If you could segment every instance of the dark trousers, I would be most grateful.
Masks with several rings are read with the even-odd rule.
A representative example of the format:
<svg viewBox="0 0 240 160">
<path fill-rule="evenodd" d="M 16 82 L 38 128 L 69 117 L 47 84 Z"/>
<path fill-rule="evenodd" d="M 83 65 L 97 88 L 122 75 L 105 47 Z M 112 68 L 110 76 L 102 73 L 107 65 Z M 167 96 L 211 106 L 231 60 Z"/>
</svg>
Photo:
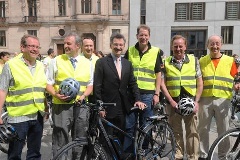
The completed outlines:
<svg viewBox="0 0 240 160">
<path fill-rule="evenodd" d="M 116 117 L 112 118 L 106 118 L 106 120 L 107 120 L 124 131 L 125 131 L 125 116 L 123 115 L 117 115 Z M 108 126 L 109 125 L 104 124 L 104 126 L 106 130 L 106 131 L 109 135 L 116 136 L 118 137 L 122 144 L 123 144 L 124 136 L 121 132 L 118 131 L 113 128 Z"/>
<path fill-rule="evenodd" d="M 117 137 L 119 140 L 121 144 L 119 145 L 122 145 L 123 144 L 124 136 L 123 134 L 116 130 L 117 129 L 112 128 L 106 124 L 103 123 L 105 129 L 108 135 L 110 135 L 110 137 Z M 106 120 L 107 120 L 116 126 L 123 130 L 125 130 L 125 116 L 123 115 L 119 115 L 113 118 L 106 118 Z M 105 149 L 109 155 L 112 155 L 108 152 L 109 150 L 108 146 L 107 148 L 107 143 L 104 138 L 102 134 L 100 136 L 100 142 Z M 120 152 L 122 153 L 122 147 L 120 149 L 121 151 Z"/>
<path fill-rule="evenodd" d="M 38 115 L 38 119 L 19 123 L 11 123 L 11 124 L 16 130 L 20 139 L 21 140 L 16 140 L 9 143 L 8 156 L 8 160 L 21 160 L 21 158 L 22 150 L 25 144 L 26 139 L 27 137 L 27 146 L 28 150 L 27 151 L 26 160 L 41 160 L 41 154 L 40 152 L 42 135 L 43 131 L 43 118 L 39 112 Z"/>
</svg>

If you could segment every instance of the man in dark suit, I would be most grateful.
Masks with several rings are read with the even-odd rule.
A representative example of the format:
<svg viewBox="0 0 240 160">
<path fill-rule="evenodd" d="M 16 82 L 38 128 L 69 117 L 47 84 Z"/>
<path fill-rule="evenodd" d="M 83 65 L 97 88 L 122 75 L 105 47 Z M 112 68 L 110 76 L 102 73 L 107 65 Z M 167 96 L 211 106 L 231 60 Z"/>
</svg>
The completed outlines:
<svg viewBox="0 0 240 160">
<path fill-rule="evenodd" d="M 121 34 L 117 33 L 118 34 L 113 34 L 110 38 L 110 46 L 112 50 L 112 53 L 103 58 L 97 60 L 95 68 L 94 79 L 94 95 L 97 100 L 101 100 L 107 103 L 116 103 L 116 107 L 109 107 L 104 111 L 100 112 L 100 116 L 104 117 L 112 123 L 125 131 L 125 115 L 130 112 L 130 108 L 134 105 L 138 106 L 140 109 L 144 109 L 145 105 L 144 103 L 140 102 L 140 95 L 136 81 L 133 74 L 133 68 L 131 64 L 127 59 L 121 58 L 121 54 L 125 46 L 126 41 L 125 37 Z M 118 134 L 114 133 L 114 130 L 106 127 L 108 134 L 115 135 L 123 142 L 123 135 Z M 134 104 L 130 103 L 128 91 L 132 94 Z"/>
</svg>

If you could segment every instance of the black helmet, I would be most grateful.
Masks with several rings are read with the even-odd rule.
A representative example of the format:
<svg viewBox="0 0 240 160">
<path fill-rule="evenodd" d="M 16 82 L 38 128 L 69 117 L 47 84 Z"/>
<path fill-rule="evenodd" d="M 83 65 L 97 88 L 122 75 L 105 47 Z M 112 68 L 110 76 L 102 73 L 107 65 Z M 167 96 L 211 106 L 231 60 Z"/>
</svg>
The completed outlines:
<svg viewBox="0 0 240 160">
<path fill-rule="evenodd" d="M 185 116 L 189 115 L 193 113 L 195 109 L 195 105 L 194 101 L 190 98 L 183 98 L 178 102 L 178 106 L 177 113 L 178 113 L 183 116 Z"/>
<path fill-rule="evenodd" d="M 80 86 L 79 82 L 72 78 L 68 78 L 63 81 L 61 83 L 59 87 L 60 91 L 60 94 L 62 94 L 66 96 L 70 96 L 69 97 L 67 101 L 69 102 L 74 99 L 75 99 L 78 94 L 80 87 Z"/>
<path fill-rule="evenodd" d="M 14 140 L 18 138 L 18 135 L 14 127 L 9 124 L 1 124 L 0 127 L 0 143 L 9 143 L 9 142 Z"/>
</svg>

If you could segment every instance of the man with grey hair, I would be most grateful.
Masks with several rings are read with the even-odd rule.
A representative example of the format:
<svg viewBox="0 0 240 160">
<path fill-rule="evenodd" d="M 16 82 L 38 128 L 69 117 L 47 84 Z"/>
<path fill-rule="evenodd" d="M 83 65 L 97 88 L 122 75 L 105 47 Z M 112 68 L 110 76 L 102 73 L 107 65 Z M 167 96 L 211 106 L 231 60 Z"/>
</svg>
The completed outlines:
<svg viewBox="0 0 240 160">
<path fill-rule="evenodd" d="M 63 146 L 70 142 L 69 132 L 71 131 L 72 139 L 74 139 L 86 136 L 86 132 L 88 125 L 87 121 L 88 111 L 85 107 L 80 107 L 76 101 L 83 101 L 92 92 L 93 86 L 93 74 L 91 69 L 88 61 L 84 57 L 79 55 L 79 52 L 81 40 L 79 36 L 75 33 L 70 33 L 65 36 L 64 42 L 64 46 L 65 54 L 60 55 L 54 58 L 50 64 L 47 73 L 48 80 L 47 83 L 47 90 L 53 97 L 53 109 L 52 107 L 53 119 L 54 124 L 52 137 L 53 143 L 53 156 Z M 65 96 L 59 92 L 59 86 L 62 81 L 68 78 L 73 78 L 80 83 L 80 89 L 77 97 L 69 102 L 68 100 L 68 96 Z"/>
<path fill-rule="evenodd" d="M 200 59 L 200 65 L 202 73 L 203 79 L 203 90 L 200 101 L 199 106 L 199 129 L 198 127 L 200 138 L 200 160 L 207 159 L 209 148 L 209 132 L 213 116 L 216 121 L 218 135 L 222 134 L 229 129 L 229 122 L 231 101 L 230 100 L 232 97 L 232 89 L 236 90 L 239 89 L 239 84 L 233 85 L 234 76 L 238 74 L 237 66 L 233 58 L 223 54 L 220 52 L 222 45 L 222 37 L 217 35 L 213 35 L 208 38 L 207 47 L 210 53 Z M 229 147 L 229 142 L 226 141 L 219 146 L 219 157 L 226 155 L 226 152 Z"/>
</svg>

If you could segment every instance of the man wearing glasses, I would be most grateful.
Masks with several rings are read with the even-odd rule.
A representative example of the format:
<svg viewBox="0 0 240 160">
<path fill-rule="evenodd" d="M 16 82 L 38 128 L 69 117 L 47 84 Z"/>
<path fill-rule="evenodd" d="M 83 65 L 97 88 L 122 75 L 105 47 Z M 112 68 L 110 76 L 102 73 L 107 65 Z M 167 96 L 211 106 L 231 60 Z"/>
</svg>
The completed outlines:
<svg viewBox="0 0 240 160">
<path fill-rule="evenodd" d="M 2 111 L 2 107 L 6 99 L 6 104 L 9 117 L 8 119 L 8 123 L 13 126 L 18 134 L 20 140 L 12 141 L 11 140 L 9 144 L 8 157 L 9 160 L 20 160 L 23 147 L 26 141 L 28 148 L 26 158 L 27 160 L 29 159 L 40 160 L 41 158 L 40 147 L 41 149 L 41 141 L 43 130 L 43 116 L 45 115 L 44 108 L 45 110 L 44 101 L 44 94 L 47 82 L 47 79 L 44 72 L 44 67 L 41 62 L 36 60 L 39 54 L 40 44 L 38 38 L 32 35 L 24 35 L 21 40 L 20 47 L 22 53 L 17 57 L 12 59 L 6 63 L 0 76 L 0 111 Z M 0 119 L 0 124 L 4 124 L 1 118 Z"/>
</svg>

